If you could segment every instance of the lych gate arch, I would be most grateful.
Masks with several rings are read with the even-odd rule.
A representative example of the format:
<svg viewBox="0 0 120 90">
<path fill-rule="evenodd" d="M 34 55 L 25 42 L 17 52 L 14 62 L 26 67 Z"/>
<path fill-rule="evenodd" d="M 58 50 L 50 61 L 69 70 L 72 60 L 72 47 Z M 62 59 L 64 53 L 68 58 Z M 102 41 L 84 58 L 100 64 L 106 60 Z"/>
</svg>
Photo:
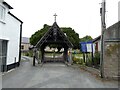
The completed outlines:
<svg viewBox="0 0 120 90">
<path fill-rule="evenodd" d="M 52 44 L 61 45 L 62 47 L 63 49 L 64 47 L 63 58 L 64 62 L 68 62 L 68 50 L 73 47 L 72 43 L 71 43 L 61 30 L 57 24 L 56 21 L 55 21 L 51 27 L 49 29 L 44 35 L 38 42 L 34 47 L 34 53 L 33 62 L 33 66 L 35 66 L 35 59 L 36 61 L 35 57 L 36 58 L 35 54 L 36 56 L 36 51 L 39 50 L 41 51 L 41 62 L 43 63 L 45 60 L 45 56 L 44 58 L 45 54 L 45 50 L 44 50 L 47 45 Z"/>
</svg>

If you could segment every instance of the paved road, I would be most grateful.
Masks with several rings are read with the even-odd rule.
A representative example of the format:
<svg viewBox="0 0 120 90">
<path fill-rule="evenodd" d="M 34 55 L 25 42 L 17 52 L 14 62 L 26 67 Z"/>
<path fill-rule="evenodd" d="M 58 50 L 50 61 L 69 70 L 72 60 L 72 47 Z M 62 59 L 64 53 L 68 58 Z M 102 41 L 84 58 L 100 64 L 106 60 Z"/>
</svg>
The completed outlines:
<svg viewBox="0 0 120 90">
<path fill-rule="evenodd" d="M 85 71 L 78 69 L 80 68 L 75 68 L 69 67 L 62 63 L 49 63 L 43 64 L 42 68 L 41 66 L 39 66 L 33 67 L 30 58 L 26 58 L 21 64 L 21 66 L 10 72 L 3 75 L 3 88 L 117 88 L 118 86 L 117 82 L 110 81 L 112 82 L 107 81 L 103 81 L 93 76 L 89 73 Z"/>
</svg>

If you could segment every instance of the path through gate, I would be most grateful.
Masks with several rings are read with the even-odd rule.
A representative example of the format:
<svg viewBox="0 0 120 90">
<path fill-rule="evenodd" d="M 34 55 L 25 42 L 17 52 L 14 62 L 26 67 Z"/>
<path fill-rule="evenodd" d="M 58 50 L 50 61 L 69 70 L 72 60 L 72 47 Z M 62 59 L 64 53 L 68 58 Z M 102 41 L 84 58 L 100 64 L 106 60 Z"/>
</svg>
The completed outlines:
<svg viewBox="0 0 120 90">
<path fill-rule="evenodd" d="M 38 42 L 34 47 L 34 55 L 33 62 L 33 66 L 35 66 L 36 54 L 37 51 L 35 50 L 39 50 L 41 52 L 41 56 L 40 60 L 43 64 L 43 62 L 52 61 L 59 61 L 64 62 L 69 62 L 70 60 L 68 61 L 68 58 L 70 56 L 71 58 L 72 54 L 72 52 L 68 57 L 68 51 L 68 50 L 72 50 L 71 48 L 73 47 L 72 43 L 68 40 L 67 36 L 65 36 L 65 34 L 63 32 L 59 27 L 56 22 L 56 18 L 55 21 L 53 24 L 44 35 Z M 61 57 L 53 57 L 55 58 L 50 57 L 46 57 L 45 54 L 45 48 L 50 45 L 57 46 L 59 46 L 64 49 L 63 54 Z"/>
</svg>

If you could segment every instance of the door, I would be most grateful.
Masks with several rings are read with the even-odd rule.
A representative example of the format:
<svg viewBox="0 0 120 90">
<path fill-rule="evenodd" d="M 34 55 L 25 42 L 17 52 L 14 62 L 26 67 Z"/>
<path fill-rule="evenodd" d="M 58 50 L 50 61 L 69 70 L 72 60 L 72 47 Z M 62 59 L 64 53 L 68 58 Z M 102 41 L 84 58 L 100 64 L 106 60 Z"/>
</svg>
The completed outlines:
<svg viewBox="0 0 120 90">
<path fill-rule="evenodd" d="M 0 70 L 2 72 L 6 71 L 6 66 L 7 54 L 7 42 L 9 41 L 5 40 L 0 40 L 0 63 L 1 63 L 0 67 L 1 65 Z"/>
</svg>

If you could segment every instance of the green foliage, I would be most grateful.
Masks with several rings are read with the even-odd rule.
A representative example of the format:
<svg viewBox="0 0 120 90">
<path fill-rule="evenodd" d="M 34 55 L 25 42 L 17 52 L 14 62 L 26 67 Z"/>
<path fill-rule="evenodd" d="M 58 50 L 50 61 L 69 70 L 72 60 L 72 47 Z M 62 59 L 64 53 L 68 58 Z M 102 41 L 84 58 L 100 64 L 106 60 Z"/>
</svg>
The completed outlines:
<svg viewBox="0 0 120 90">
<path fill-rule="evenodd" d="M 89 66 L 93 66 L 93 63 L 91 57 L 88 57 L 87 62 L 86 60 L 86 65 Z"/>
<path fill-rule="evenodd" d="M 25 56 L 29 56 L 29 55 L 28 51 L 26 54 L 25 52 Z"/>
<path fill-rule="evenodd" d="M 50 27 L 49 25 L 45 24 L 44 23 L 44 27 L 41 29 L 37 31 L 30 37 L 30 41 L 31 45 L 36 45 L 37 43 L 47 31 Z"/>
<path fill-rule="evenodd" d="M 80 42 L 84 42 L 91 41 L 93 38 L 90 36 L 88 35 L 84 36 L 86 37 L 80 38 Z"/>
<path fill-rule="evenodd" d="M 30 51 L 22 53 L 22 55 L 29 56 L 29 57 L 33 57 L 33 51 Z"/>
<path fill-rule="evenodd" d="M 73 63 L 83 65 L 85 64 L 83 59 L 79 58 L 75 56 L 72 57 Z"/>
<path fill-rule="evenodd" d="M 79 34 L 75 32 L 72 28 L 68 27 L 70 28 L 63 27 L 65 28 L 61 28 L 61 30 L 65 33 L 66 33 L 67 36 L 70 41 L 73 45 L 74 47 L 72 48 L 76 48 L 74 49 L 79 48 Z M 49 25 L 45 24 L 44 23 L 44 27 L 41 29 L 37 31 L 31 36 L 30 41 L 31 45 L 36 45 L 37 43 L 47 31 L 50 27 Z M 50 45 L 55 47 L 57 45 Z M 57 46 L 60 48 L 61 48 L 61 46 Z"/>
<path fill-rule="evenodd" d="M 79 48 L 79 34 L 74 31 L 74 29 L 70 28 L 61 28 L 64 33 L 66 33 L 67 36 L 70 41 L 73 45 L 74 47 L 72 48 L 76 49 Z"/>
<path fill-rule="evenodd" d="M 100 53 L 98 52 L 96 52 L 94 56 L 94 64 L 96 65 L 100 64 Z"/>
</svg>

